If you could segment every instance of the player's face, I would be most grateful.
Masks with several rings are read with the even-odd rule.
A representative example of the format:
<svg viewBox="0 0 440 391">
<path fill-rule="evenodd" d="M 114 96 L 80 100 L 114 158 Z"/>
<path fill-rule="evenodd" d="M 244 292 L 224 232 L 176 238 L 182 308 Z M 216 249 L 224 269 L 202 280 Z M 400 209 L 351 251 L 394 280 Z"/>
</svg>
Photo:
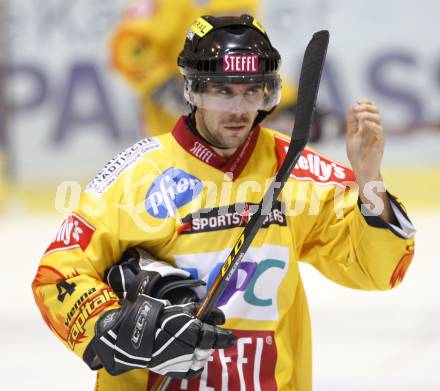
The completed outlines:
<svg viewBox="0 0 440 391">
<path fill-rule="evenodd" d="M 255 108 L 263 98 L 264 93 L 261 84 L 209 84 L 204 94 L 214 102 L 218 102 L 218 110 L 211 104 L 206 108 L 197 107 L 196 116 L 197 129 L 206 140 L 216 147 L 224 149 L 236 149 L 245 141 L 251 129 L 258 112 Z"/>
</svg>

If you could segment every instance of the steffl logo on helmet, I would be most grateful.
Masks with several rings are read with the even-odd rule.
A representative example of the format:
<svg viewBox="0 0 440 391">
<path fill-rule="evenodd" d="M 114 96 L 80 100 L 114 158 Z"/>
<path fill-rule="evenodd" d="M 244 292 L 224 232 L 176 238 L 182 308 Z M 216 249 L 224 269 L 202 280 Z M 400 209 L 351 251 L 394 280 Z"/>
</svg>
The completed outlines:
<svg viewBox="0 0 440 391">
<path fill-rule="evenodd" d="M 254 54 L 248 55 L 250 54 L 225 54 L 223 62 L 223 72 L 258 72 L 259 66 L 259 59 L 258 55 Z"/>
</svg>

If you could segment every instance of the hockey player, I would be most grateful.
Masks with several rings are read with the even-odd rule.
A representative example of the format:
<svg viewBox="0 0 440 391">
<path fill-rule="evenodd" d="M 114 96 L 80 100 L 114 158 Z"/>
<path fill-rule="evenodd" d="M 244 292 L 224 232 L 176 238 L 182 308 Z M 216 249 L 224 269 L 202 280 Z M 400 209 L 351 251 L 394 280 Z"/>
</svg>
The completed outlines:
<svg viewBox="0 0 440 391">
<path fill-rule="evenodd" d="M 121 391 L 149 390 L 158 374 L 174 377 L 170 390 L 311 390 L 311 339 L 309 313 L 298 266 L 300 260 L 310 263 L 324 275 L 342 285 L 363 290 L 386 290 L 400 283 L 414 253 L 413 227 L 400 203 L 387 192 L 368 193 L 371 183 L 383 187 L 380 168 L 384 146 L 381 119 L 377 106 L 367 99 L 358 100 L 347 116 L 347 153 L 352 169 L 308 148 L 303 152 L 280 197 L 261 228 L 211 315 L 204 323 L 194 317 L 197 303 L 212 282 L 271 178 L 284 158 L 289 139 L 273 130 L 258 126 L 260 121 L 275 108 L 280 98 L 279 55 L 260 24 L 249 15 L 238 17 L 199 17 L 190 29 L 178 61 L 184 79 L 185 96 L 190 106 L 190 115 L 181 117 L 172 132 L 156 138 L 143 139 L 111 160 L 87 187 L 78 207 L 64 222 L 43 256 L 33 284 L 35 299 L 47 324 L 64 344 L 98 372 L 96 390 Z M 368 213 L 362 214 L 363 203 L 370 205 Z"/>
<path fill-rule="evenodd" d="M 182 93 L 182 80 L 175 64 L 189 24 L 200 15 L 237 15 L 248 13 L 253 15 L 258 14 L 261 7 L 260 0 L 149 0 L 128 0 L 125 5 L 123 15 L 112 36 L 110 50 L 112 68 L 130 83 L 138 96 L 142 112 L 143 126 L 146 135 L 159 135 L 171 130 L 185 107 L 185 103 Z M 285 79 L 283 85 L 283 98 L 278 107 L 278 111 L 284 108 L 287 112 L 296 102 L 296 88 Z"/>
</svg>

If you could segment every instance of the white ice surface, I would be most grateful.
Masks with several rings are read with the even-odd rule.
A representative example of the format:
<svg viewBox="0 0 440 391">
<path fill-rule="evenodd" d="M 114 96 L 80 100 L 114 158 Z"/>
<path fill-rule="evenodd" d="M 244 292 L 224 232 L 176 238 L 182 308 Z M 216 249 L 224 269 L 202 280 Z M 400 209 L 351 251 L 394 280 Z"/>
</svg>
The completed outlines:
<svg viewBox="0 0 440 391">
<path fill-rule="evenodd" d="M 311 310 L 314 348 L 314 391 L 414 391 L 440 391 L 440 267 L 436 247 L 440 217 L 439 213 L 413 213 L 412 219 L 418 231 L 416 237 L 416 256 L 402 285 L 395 290 L 383 292 L 362 292 L 340 287 L 328 280 L 306 265 L 301 268 Z M 57 230 L 62 217 L 52 216 L 1 216 L 0 217 L 0 238 L 1 286 L 0 337 L 1 345 L 0 390 L 93 391 L 94 375 L 81 360 L 68 351 L 51 333 L 42 320 L 34 302 L 30 287 L 40 256 Z"/>
<path fill-rule="evenodd" d="M 416 238 L 416 254 L 404 280 L 400 286 L 391 291 L 373 292 L 358 291 L 341 287 L 323 277 L 311 267 L 304 265 L 301 270 L 308 297 L 312 320 L 314 377 L 314 390 L 325 391 L 395 391 L 440 391 L 440 266 L 437 245 L 439 241 L 440 213 L 425 213 L 412 214 L 412 220 L 417 229 Z"/>
</svg>

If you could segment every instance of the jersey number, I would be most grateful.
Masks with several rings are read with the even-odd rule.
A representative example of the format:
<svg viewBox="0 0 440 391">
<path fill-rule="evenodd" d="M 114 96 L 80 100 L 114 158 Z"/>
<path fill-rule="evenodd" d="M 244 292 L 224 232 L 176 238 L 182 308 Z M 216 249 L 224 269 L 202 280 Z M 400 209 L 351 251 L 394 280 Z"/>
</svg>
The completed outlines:
<svg viewBox="0 0 440 391">
<path fill-rule="evenodd" d="M 56 286 L 58 290 L 58 297 L 57 297 L 60 302 L 63 302 L 66 295 L 67 293 L 71 296 L 74 291 L 75 291 L 76 285 L 75 283 L 67 283 L 69 282 L 62 280 L 64 281 L 59 282 Z"/>
</svg>

